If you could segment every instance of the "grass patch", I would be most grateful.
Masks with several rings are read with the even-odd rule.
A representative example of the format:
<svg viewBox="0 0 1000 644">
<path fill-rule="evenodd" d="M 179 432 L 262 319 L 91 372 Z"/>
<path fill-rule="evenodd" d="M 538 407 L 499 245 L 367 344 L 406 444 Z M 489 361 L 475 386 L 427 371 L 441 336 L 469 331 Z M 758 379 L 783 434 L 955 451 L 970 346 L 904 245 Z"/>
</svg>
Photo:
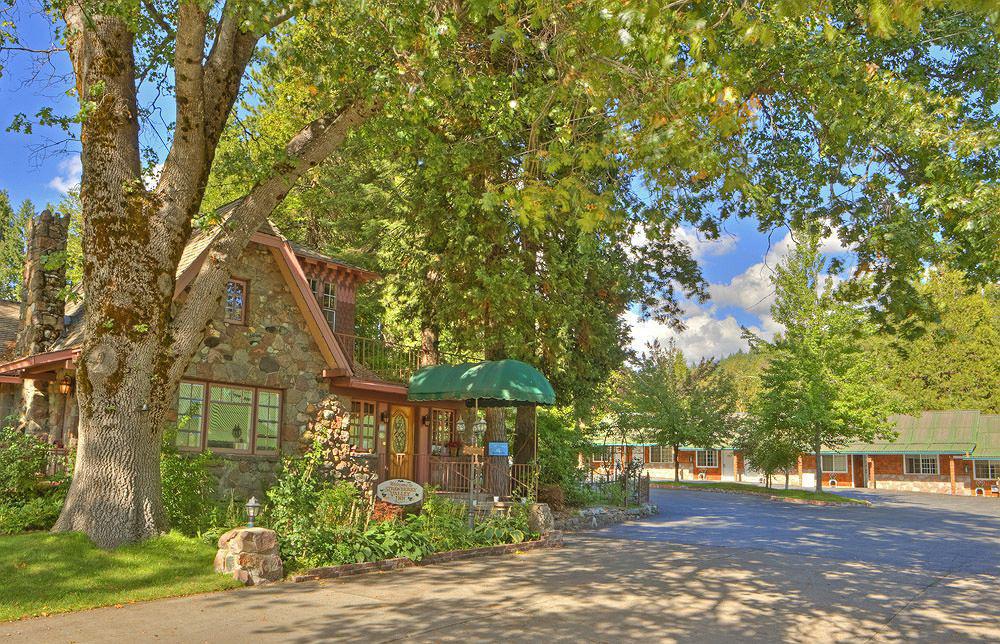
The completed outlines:
<svg viewBox="0 0 1000 644">
<path fill-rule="evenodd" d="M 817 493 L 809 490 L 775 488 L 769 489 L 750 484 L 730 482 L 717 482 L 697 483 L 681 481 L 658 481 L 653 484 L 659 486 L 679 487 L 693 489 L 711 489 L 724 490 L 742 493 L 808 500 L 814 500 L 849 504 L 868 505 L 865 501 L 827 492 Z"/>
<path fill-rule="evenodd" d="M 0 537 L 0 622 L 55 613 L 233 588 L 241 585 L 229 576 L 213 572 L 214 546 L 173 532 L 155 539 L 109 551 L 98 548 L 84 534 L 35 532 Z"/>
</svg>

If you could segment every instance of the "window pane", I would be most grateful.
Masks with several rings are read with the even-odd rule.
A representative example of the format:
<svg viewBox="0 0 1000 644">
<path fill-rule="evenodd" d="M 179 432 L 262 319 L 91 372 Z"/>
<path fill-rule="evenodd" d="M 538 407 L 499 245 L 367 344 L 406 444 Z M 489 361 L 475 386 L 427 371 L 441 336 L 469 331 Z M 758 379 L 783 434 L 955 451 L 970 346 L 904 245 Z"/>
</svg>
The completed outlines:
<svg viewBox="0 0 1000 644">
<path fill-rule="evenodd" d="M 249 448 L 251 417 L 253 402 L 253 390 L 241 388 L 221 386 L 211 386 L 210 391 L 208 426 L 208 447 L 228 449 L 245 450 Z"/>
<path fill-rule="evenodd" d="M 245 322 L 245 296 L 246 288 L 244 283 L 234 280 L 227 284 L 225 319 L 230 321 Z"/>
<path fill-rule="evenodd" d="M 363 403 L 364 414 L 362 420 L 362 425 L 361 448 L 374 452 L 375 446 L 375 404 L 370 402 Z"/>
<path fill-rule="evenodd" d="M 204 394 L 204 385 L 193 383 L 182 382 L 179 387 L 177 412 L 178 418 L 178 427 L 176 443 L 179 447 L 196 448 L 201 448 L 201 435 L 203 416 Z"/>
<path fill-rule="evenodd" d="M 256 435 L 256 451 L 277 451 L 280 429 L 279 423 L 280 415 L 280 393 L 272 391 L 258 391 Z"/>
<path fill-rule="evenodd" d="M 361 443 L 361 417 L 362 403 L 359 401 L 352 401 L 351 406 L 351 411 L 349 429 L 349 441 L 352 446 L 359 447 Z"/>
</svg>

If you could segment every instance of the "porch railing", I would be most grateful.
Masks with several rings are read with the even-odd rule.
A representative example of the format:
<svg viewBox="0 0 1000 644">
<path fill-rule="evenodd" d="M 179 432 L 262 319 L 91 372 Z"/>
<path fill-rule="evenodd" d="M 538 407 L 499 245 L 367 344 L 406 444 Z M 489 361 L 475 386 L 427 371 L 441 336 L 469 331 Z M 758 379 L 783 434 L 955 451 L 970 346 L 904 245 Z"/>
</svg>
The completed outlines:
<svg viewBox="0 0 1000 644">
<path fill-rule="evenodd" d="M 408 381 L 411 375 L 426 362 L 425 357 L 427 353 L 424 349 L 410 346 L 384 339 L 369 338 L 343 333 L 335 333 L 344 350 L 362 376 L 373 377 L 384 381 L 404 383 Z M 446 361 L 459 362 L 466 360 L 467 356 L 440 351 L 439 358 Z"/>
<path fill-rule="evenodd" d="M 474 468 L 470 457 L 432 457 L 430 461 L 430 476 L 429 483 L 441 492 L 467 494 L 471 482 L 474 493 L 486 493 L 487 467 L 498 467 L 495 462 L 487 464 L 480 461 Z M 508 464 L 506 475 L 499 478 L 505 483 L 500 495 L 504 499 L 537 498 L 538 480 L 538 467 L 534 464 Z"/>
</svg>

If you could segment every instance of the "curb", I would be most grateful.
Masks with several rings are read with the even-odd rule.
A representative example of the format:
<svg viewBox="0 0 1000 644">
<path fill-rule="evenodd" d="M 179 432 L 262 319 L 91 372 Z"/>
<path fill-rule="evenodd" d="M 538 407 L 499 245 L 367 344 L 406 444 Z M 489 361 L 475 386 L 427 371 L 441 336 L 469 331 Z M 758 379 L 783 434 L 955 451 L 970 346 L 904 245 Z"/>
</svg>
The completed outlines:
<svg viewBox="0 0 1000 644">
<path fill-rule="evenodd" d="M 289 581 L 297 583 L 322 579 L 329 579 L 429 565 L 493 556 L 499 556 L 540 549 L 560 547 L 564 544 L 561 531 L 554 531 L 547 534 L 541 539 L 514 544 L 506 544 L 461 550 L 432 553 L 418 562 L 405 557 L 376 561 L 315 568 L 289 577 Z"/>
<path fill-rule="evenodd" d="M 871 501 L 860 499 L 853 501 L 829 501 L 810 499 L 801 499 L 793 497 L 786 497 L 764 493 L 704 487 L 698 484 L 686 485 L 658 485 L 651 482 L 651 489 L 668 490 L 673 489 L 694 490 L 713 493 L 730 494 L 759 497 L 774 501 L 794 504 L 833 507 L 863 507 L 870 508 L 874 505 Z"/>
</svg>

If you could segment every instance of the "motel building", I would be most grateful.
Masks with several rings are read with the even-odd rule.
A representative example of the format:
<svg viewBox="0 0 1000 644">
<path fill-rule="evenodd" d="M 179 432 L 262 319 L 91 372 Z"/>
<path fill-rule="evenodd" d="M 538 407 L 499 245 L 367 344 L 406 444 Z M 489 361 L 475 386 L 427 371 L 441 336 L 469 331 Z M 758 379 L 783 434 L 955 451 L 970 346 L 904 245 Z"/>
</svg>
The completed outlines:
<svg viewBox="0 0 1000 644">
<path fill-rule="evenodd" d="M 824 486 L 912 491 L 971 496 L 1000 496 L 1000 415 L 969 411 L 926 411 L 917 416 L 899 415 L 891 417 L 897 435 L 894 440 L 849 444 L 841 448 L 824 450 L 821 454 Z M 616 472 L 626 460 L 641 461 L 653 480 L 673 480 L 676 460 L 681 480 L 742 482 L 761 485 L 765 483 L 763 474 L 748 467 L 739 451 L 725 445 L 708 450 L 686 445 L 675 452 L 670 447 L 646 443 L 599 444 L 592 465 L 595 472 Z M 814 454 L 803 454 L 789 476 L 789 485 L 809 489 L 815 486 L 816 466 Z M 784 472 L 772 475 L 772 485 L 784 485 Z"/>
</svg>

